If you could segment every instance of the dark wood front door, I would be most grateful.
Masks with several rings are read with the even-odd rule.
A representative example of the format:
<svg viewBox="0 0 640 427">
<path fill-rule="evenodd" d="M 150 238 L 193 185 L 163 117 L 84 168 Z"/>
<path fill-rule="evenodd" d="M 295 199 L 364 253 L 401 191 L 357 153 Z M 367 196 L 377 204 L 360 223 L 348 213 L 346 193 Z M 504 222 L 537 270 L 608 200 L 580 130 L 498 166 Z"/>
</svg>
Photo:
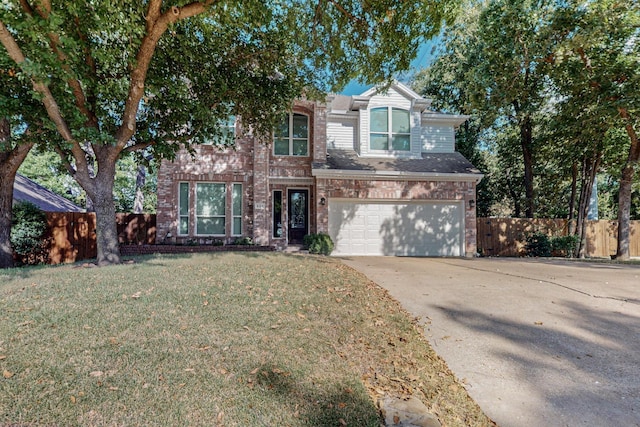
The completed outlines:
<svg viewBox="0 0 640 427">
<path fill-rule="evenodd" d="M 308 190 L 288 190 L 288 242 L 292 244 L 302 244 L 303 238 L 308 232 Z"/>
</svg>

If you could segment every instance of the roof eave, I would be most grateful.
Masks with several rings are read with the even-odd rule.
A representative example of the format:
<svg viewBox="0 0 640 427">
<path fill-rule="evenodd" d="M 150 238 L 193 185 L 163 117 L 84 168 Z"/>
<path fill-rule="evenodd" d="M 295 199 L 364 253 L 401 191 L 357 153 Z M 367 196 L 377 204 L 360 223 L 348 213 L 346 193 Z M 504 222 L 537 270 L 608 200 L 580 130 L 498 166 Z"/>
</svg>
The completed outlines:
<svg viewBox="0 0 640 427">
<path fill-rule="evenodd" d="M 485 175 L 481 173 L 452 173 L 430 172 L 389 171 L 367 170 L 329 169 L 315 168 L 312 171 L 312 175 L 319 178 L 356 179 L 385 180 L 393 179 L 410 180 L 426 180 L 449 181 L 480 182 Z"/>
</svg>

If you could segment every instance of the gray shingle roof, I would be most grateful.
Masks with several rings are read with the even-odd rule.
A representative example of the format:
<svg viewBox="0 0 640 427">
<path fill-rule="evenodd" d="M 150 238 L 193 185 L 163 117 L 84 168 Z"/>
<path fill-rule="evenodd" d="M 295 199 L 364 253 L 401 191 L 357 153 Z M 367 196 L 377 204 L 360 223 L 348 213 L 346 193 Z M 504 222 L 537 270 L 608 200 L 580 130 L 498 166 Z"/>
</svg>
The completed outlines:
<svg viewBox="0 0 640 427">
<path fill-rule="evenodd" d="M 375 158 L 361 157 L 353 150 L 328 149 L 327 152 L 327 161 L 326 165 L 313 165 L 321 169 L 336 170 L 366 171 L 377 172 L 381 171 L 396 172 L 419 173 L 454 174 L 476 174 L 480 176 L 483 174 L 461 154 L 457 152 L 449 153 L 423 153 L 421 158 Z"/>
<path fill-rule="evenodd" d="M 51 191 L 29 179 L 17 173 L 16 175 L 13 192 L 14 201 L 24 201 L 32 203 L 37 206 L 40 210 L 47 212 L 84 212 L 85 210 L 59 195 Z"/>
</svg>

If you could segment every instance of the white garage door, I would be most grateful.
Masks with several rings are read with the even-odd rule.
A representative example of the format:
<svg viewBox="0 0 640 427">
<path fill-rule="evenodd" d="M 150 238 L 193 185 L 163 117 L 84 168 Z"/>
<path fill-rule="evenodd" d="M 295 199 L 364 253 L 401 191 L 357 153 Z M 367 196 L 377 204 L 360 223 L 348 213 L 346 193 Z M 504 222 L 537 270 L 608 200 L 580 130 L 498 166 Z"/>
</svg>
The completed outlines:
<svg viewBox="0 0 640 427">
<path fill-rule="evenodd" d="M 335 245 L 333 255 L 385 255 L 408 256 L 461 256 L 463 252 L 463 209 L 461 203 L 449 202 L 411 202 L 403 201 L 355 202 L 351 200 L 344 200 L 329 199 L 329 233 Z"/>
</svg>

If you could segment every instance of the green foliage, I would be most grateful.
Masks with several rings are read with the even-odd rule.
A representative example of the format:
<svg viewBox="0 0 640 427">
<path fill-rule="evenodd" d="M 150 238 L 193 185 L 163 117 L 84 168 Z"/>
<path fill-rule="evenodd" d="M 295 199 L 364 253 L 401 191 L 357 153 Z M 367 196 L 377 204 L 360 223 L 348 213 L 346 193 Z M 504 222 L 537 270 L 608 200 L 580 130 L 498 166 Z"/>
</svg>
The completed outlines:
<svg viewBox="0 0 640 427">
<path fill-rule="evenodd" d="M 46 262 L 46 258 L 47 254 L 46 249 L 47 241 L 44 237 L 47 227 L 47 222 L 45 214 L 36 206 L 28 202 L 19 202 L 14 205 L 13 210 L 13 216 L 11 234 L 11 243 L 16 254 L 18 261 L 23 264 L 33 265 Z"/>
<path fill-rule="evenodd" d="M 117 263 L 120 259 L 115 238 L 115 222 L 109 218 L 114 209 L 113 188 L 116 162 L 129 152 L 147 150 L 157 160 L 174 157 L 179 150 L 210 140 L 220 141 L 223 146 L 233 145 L 219 126 L 231 116 L 241 117 L 241 125 L 261 139 L 269 136 L 281 114 L 289 110 L 295 98 L 323 99 L 325 91 L 337 90 L 356 77 L 367 83 L 389 82 L 399 70 L 407 70 L 422 40 L 437 35 L 443 22 L 451 19 L 456 10 L 456 0 L 391 2 L 387 0 L 337 0 L 319 6 L 317 1 L 302 0 L 279 2 L 256 0 L 214 2 L 192 1 L 114 2 L 76 0 L 56 3 L 11 2 L 0 8 L 2 28 L 0 66 L 0 80 L 13 89 L 9 96 L 0 95 L 0 117 L 18 115 L 15 105 L 37 104 L 39 108 L 23 109 L 29 116 L 25 123 L 35 128 L 25 134 L 38 136 L 40 145 L 59 154 L 67 171 L 71 171 L 94 204 L 100 229 L 97 235 L 98 263 Z M 56 136 L 43 138 L 45 131 Z"/>
<path fill-rule="evenodd" d="M 580 239 L 578 235 L 551 236 L 541 231 L 537 231 L 532 233 L 527 234 L 525 240 L 525 252 L 527 256 L 534 257 L 547 257 L 554 256 L 573 257 Z"/>
<path fill-rule="evenodd" d="M 540 231 L 528 234 L 525 239 L 525 251 L 527 256 L 534 257 L 547 257 L 551 256 L 552 252 L 552 248 L 551 241 L 548 235 Z"/>
<path fill-rule="evenodd" d="M 309 253 L 313 254 L 330 255 L 334 248 L 334 244 L 331 239 L 329 235 L 325 233 L 318 233 L 316 234 L 311 234 L 305 235 L 303 239 L 303 243 L 304 247 L 308 249 Z"/>
<path fill-rule="evenodd" d="M 640 4 L 608 0 L 576 2 L 494 0 L 486 2 L 468 2 L 467 12 L 445 31 L 433 65 L 417 77 L 415 89 L 424 94 L 437 96 L 434 105 L 449 111 L 473 116 L 468 125 L 477 128 L 470 136 L 475 139 L 476 149 L 485 150 L 485 163 L 479 161 L 471 154 L 464 153 L 486 173 L 483 182 L 478 189 L 478 210 L 493 215 L 522 216 L 532 199 L 536 216 L 567 217 L 575 207 L 593 167 L 613 177 L 616 186 L 629 149 L 629 137 L 625 129 L 640 128 L 640 75 L 637 71 L 640 58 L 638 31 L 640 24 Z M 529 178 L 525 168 L 524 147 L 532 153 Z M 529 181 L 533 186 L 533 194 L 526 194 L 524 184 Z M 459 136 L 463 146 L 468 135 L 465 129 Z M 626 111 L 631 118 L 625 123 L 621 111 Z"/>
<path fill-rule="evenodd" d="M 235 245 L 240 245 L 247 246 L 254 245 L 254 244 L 253 240 L 249 237 L 237 237 L 232 244 Z"/>
<path fill-rule="evenodd" d="M 581 238 L 577 235 L 568 235 L 564 236 L 555 236 L 551 238 L 551 246 L 552 254 L 555 256 L 574 257 L 577 246 Z"/>
</svg>

